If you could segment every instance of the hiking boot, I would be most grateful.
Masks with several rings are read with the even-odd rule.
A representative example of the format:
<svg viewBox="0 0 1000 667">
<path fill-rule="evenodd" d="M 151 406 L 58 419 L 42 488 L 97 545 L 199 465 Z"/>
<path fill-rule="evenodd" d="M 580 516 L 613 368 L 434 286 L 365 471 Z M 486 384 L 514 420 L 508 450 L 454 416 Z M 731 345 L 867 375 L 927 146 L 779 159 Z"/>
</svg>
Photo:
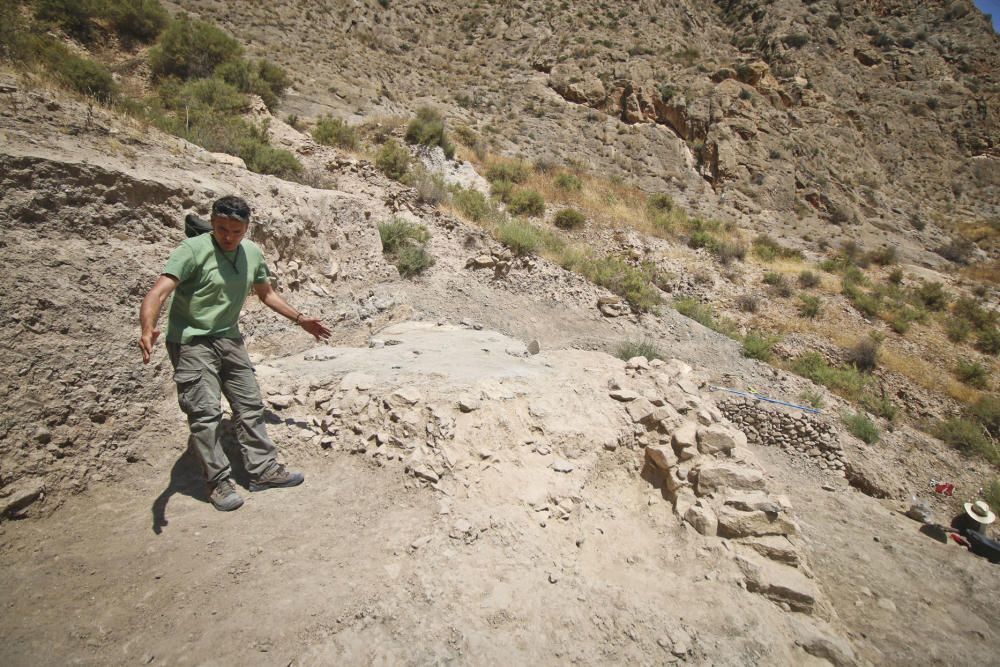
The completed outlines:
<svg viewBox="0 0 1000 667">
<path fill-rule="evenodd" d="M 216 509 L 223 511 L 232 511 L 238 509 L 244 504 L 244 500 L 237 492 L 234 484 L 231 479 L 225 478 L 214 485 L 209 494 L 209 499 Z"/>
<path fill-rule="evenodd" d="M 304 475 L 300 472 L 290 472 L 281 464 L 275 463 L 262 474 L 251 480 L 249 488 L 251 492 L 261 491 L 270 488 L 281 488 L 297 486 L 304 481 Z"/>
</svg>

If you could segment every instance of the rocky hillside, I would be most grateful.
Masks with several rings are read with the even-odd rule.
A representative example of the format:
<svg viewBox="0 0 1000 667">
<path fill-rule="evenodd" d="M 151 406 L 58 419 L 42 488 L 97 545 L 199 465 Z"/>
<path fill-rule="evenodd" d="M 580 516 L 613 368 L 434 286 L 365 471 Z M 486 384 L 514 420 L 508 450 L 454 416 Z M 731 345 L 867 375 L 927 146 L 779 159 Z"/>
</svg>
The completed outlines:
<svg viewBox="0 0 1000 667">
<path fill-rule="evenodd" d="M 428 101 L 446 112 L 450 123 L 470 126 L 497 152 L 617 174 L 652 191 L 665 191 L 705 215 L 734 219 L 747 228 L 769 231 L 816 250 L 850 238 L 872 246 L 898 245 L 906 257 L 940 265 L 944 260 L 930 252 L 999 214 L 997 139 L 1000 134 L 1000 41 L 985 17 L 967 0 L 946 2 L 874 1 L 857 3 L 795 0 L 644 3 L 611 2 L 463 4 L 443 2 L 272 3 L 267 8 L 192 0 L 176 4 L 243 37 L 251 49 L 276 59 L 299 76 L 283 110 L 308 119 L 329 111 L 356 121 L 387 114 L 407 114 Z"/>
</svg>

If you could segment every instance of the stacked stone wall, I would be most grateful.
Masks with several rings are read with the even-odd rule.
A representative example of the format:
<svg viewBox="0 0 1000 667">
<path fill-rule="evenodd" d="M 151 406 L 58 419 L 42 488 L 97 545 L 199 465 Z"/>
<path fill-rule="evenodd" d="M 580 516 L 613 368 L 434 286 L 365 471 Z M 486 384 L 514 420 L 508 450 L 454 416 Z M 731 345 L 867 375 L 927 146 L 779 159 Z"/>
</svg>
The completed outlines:
<svg viewBox="0 0 1000 667">
<path fill-rule="evenodd" d="M 820 468 L 843 474 L 846 466 L 844 453 L 840 443 L 839 430 L 823 415 L 816 415 L 796 410 L 792 411 L 766 407 L 764 403 L 753 399 L 739 398 L 719 402 L 718 407 L 726 417 L 745 433 L 749 442 L 758 445 L 776 446 L 786 451 L 809 459 Z"/>
</svg>

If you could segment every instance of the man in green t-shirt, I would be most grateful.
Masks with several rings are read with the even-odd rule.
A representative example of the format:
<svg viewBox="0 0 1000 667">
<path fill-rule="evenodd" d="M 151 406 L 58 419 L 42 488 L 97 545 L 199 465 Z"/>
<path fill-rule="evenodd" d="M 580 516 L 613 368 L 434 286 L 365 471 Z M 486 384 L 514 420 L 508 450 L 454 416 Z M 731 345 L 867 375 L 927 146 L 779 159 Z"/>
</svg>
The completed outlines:
<svg viewBox="0 0 1000 667">
<path fill-rule="evenodd" d="M 305 481 L 302 473 L 289 471 L 276 461 L 276 448 L 266 432 L 260 391 L 238 327 L 239 314 L 251 289 L 265 305 L 297 324 L 318 339 L 329 339 L 330 331 L 319 319 L 306 317 L 291 306 L 272 288 L 261 248 L 245 237 L 250 221 L 250 208 L 242 198 L 227 196 L 213 203 L 211 219 L 212 231 L 187 239 L 172 253 L 161 275 L 144 299 L 140 311 L 141 335 L 139 341 L 144 363 L 148 363 L 160 331 L 156 328 L 163 302 L 174 293 L 168 317 L 166 347 L 173 366 L 180 407 L 187 416 L 190 429 L 189 445 L 200 458 L 209 487 L 209 497 L 215 508 L 225 511 L 238 509 L 244 503 L 230 479 L 230 464 L 218 440 L 222 393 L 229 402 L 247 470 L 251 477 L 250 491 L 295 486 Z"/>
</svg>

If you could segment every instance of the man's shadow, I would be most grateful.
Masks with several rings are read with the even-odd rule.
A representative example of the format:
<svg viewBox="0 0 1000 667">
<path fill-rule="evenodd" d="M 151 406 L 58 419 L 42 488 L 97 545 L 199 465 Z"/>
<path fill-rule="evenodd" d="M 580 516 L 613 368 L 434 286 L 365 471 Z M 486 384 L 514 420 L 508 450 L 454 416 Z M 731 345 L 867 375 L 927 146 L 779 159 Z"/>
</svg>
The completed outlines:
<svg viewBox="0 0 1000 667">
<path fill-rule="evenodd" d="M 152 505 L 152 531 L 161 535 L 163 527 L 167 526 L 166 509 L 170 498 L 175 494 L 182 494 L 208 504 L 209 498 L 201 463 L 194 451 L 189 446 L 175 462 L 172 468 L 168 485 L 154 501 Z M 219 426 L 221 443 L 224 451 L 231 464 L 231 478 L 246 489 L 249 485 L 249 475 L 246 470 L 233 425 L 230 419 L 224 418 Z"/>
</svg>

